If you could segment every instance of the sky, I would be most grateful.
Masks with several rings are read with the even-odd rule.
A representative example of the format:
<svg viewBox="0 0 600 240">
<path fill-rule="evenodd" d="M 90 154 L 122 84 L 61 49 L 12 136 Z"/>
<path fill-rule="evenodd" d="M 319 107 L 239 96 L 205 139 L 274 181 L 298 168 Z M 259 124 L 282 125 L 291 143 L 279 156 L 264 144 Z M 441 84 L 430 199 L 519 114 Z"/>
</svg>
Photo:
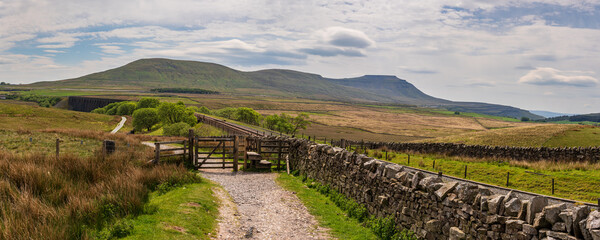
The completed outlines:
<svg viewBox="0 0 600 240">
<path fill-rule="evenodd" d="M 335 78 L 356 77 L 369 74 L 394 75 L 411 83 L 429 95 L 456 101 L 474 101 L 508 105 L 530 110 L 544 110 L 565 113 L 600 113 L 600 0 L 536 0 L 504 1 L 495 0 L 433 1 L 429 0 L 297 1 L 251 0 L 239 1 L 227 0 L 213 1 L 191 0 L 102 0 L 0 0 L 0 81 L 14 84 L 73 78 L 118 67 L 141 58 L 165 58 L 211 62 L 246 71 L 274 68 L 298 70 Z"/>
</svg>

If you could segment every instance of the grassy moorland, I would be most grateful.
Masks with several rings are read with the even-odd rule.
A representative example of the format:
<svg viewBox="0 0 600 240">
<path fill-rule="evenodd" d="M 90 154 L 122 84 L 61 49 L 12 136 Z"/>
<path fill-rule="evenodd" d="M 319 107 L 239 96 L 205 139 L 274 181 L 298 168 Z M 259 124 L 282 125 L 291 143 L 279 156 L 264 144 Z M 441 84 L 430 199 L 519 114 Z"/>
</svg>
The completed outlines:
<svg viewBox="0 0 600 240">
<path fill-rule="evenodd" d="M 406 153 L 388 152 L 388 161 L 408 166 L 436 172 L 443 172 L 443 174 L 462 178 L 464 177 L 465 166 L 467 166 L 467 179 L 505 187 L 507 175 L 510 171 L 509 187 L 520 190 L 587 202 L 596 202 L 600 195 L 597 190 L 598 182 L 600 182 L 600 164 L 552 162 L 546 161 L 534 162 L 512 161 L 508 160 L 503 161 L 488 159 L 478 159 L 440 156 L 436 155 L 410 154 L 410 163 L 408 163 L 408 157 Z M 386 154 L 381 150 L 368 150 L 368 155 L 380 159 L 385 159 Z M 551 183 L 553 178 L 555 179 L 555 194 L 553 195 Z"/>
<path fill-rule="evenodd" d="M 506 128 L 469 133 L 437 138 L 419 141 L 421 142 L 460 143 L 471 145 L 506 146 L 529 147 L 585 147 L 600 146 L 600 127 L 566 124 L 535 124 L 518 127 Z"/>
<path fill-rule="evenodd" d="M 102 132 L 73 129 L 56 131 L 72 137 L 98 140 L 111 138 L 120 146 L 131 146 L 117 148 L 117 152 L 104 159 L 97 149 L 89 156 L 80 156 L 73 154 L 63 154 L 60 158 L 50 155 L 27 153 L 18 154 L 8 151 L 0 150 L 0 217 L 2 224 L 0 231 L 0 239 L 83 239 L 107 236 L 99 234 L 105 228 L 109 238 L 122 234 L 118 219 L 144 213 L 144 205 L 147 201 L 149 192 L 160 188 L 201 181 L 195 175 L 190 173 L 184 168 L 171 165 L 147 165 L 147 160 L 152 158 L 152 151 L 139 144 L 139 139 L 121 134 L 112 135 Z"/>
<path fill-rule="evenodd" d="M 202 239 L 214 229 L 215 210 L 209 214 L 205 208 L 196 208 L 195 203 L 205 206 L 214 205 L 216 200 L 210 193 L 209 189 L 212 185 L 181 166 L 166 164 L 153 165 L 147 162 L 153 157 L 153 150 L 139 143 L 143 140 L 158 140 L 156 136 L 113 134 L 106 132 L 115 127 L 121 117 L 38 107 L 13 101 L 1 101 L 0 106 L 0 224 L 0 239 L 112 239 L 142 232 L 149 226 L 143 219 L 151 218 L 160 219 L 160 224 L 175 226 L 191 216 L 201 216 L 205 220 L 186 227 Z M 104 138 L 116 141 L 116 152 L 104 158 L 101 153 L 101 142 Z M 177 201 L 185 201 L 190 204 L 190 214 L 172 212 L 180 205 L 172 206 Z M 58 160 L 54 154 L 56 137 L 61 139 L 61 151 Z M 155 234 L 163 234 L 158 229 Z"/>
<path fill-rule="evenodd" d="M 61 110 L 61 109 L 48 108 L 33 106 L 29 103 L 25 103 L 17 101 L 0 101 L 0 129 L 10 129 L 15 130 L 19 129 L 32 130 L 46 129 L 50 128 L 73 129 L 84 129 L 104 131 L 109 131 L 115 127 L 121 119 L 119 116 L 113 116 Z"/>
</svg>

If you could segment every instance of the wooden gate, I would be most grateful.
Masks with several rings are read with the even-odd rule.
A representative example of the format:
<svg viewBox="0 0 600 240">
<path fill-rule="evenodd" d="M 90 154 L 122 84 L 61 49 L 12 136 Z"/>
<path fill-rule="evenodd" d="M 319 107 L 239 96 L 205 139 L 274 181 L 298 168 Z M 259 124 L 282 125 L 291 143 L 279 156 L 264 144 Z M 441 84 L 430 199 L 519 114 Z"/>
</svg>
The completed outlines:
<svg viewBox="0 0 600 240">
<path fill-rule="evenodd" d="M 232 168 L 234 172 L 238 170 L 239 159 L 245 155 L 245 144 L 243 138 L 236 136 L 214 137 L 202 137 L 194 136 L 194 151 L 192 163 L 195 169 L 226 168 Z"/>
<path fill-rule="evenodd" d="M 260 154 L 263 160 L 268 160 L 276 165 L 278 171 L 286 166 L 286 156 L 288 156 L 290 144 L 286 141 L 274 139 L 264 139 L 248 137 L 247 140 L 247 151 L 252 151 Z"/>
</svg>

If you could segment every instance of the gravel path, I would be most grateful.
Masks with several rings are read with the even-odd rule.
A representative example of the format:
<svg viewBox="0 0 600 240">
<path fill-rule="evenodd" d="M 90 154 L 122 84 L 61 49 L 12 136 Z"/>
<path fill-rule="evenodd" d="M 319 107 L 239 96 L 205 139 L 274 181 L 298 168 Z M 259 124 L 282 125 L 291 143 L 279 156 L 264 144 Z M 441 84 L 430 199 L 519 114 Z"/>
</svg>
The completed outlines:
<svg viewBox="0 0 600 240">
<path fill-rule="evenodd" d="M 276 173 L 254 173 L 242 172 L 234 173 L 229 169 L 224 170 L 202 170 L 202 176 L 220 184 L 226 192 L 219 189 L 214 190 L 215 194 L 221 199 L 222 204 L 220 209 L 219 230 L 216 239 L 329 239 L 325 229 L 318 227 L 317 222 L 313 216 L 309 214 L 307 210 L 294 193 L 285 190 L 275 183 Z"/>
</svg>

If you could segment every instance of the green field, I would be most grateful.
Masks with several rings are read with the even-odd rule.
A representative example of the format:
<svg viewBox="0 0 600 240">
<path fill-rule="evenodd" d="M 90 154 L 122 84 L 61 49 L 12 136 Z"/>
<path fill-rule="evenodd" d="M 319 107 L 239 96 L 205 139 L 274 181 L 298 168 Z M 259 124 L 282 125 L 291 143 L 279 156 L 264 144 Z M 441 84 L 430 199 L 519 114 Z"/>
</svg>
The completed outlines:
<svg viewBox="0 0 600 240">
<path fill-rule="evenodd" d="M 516 161 L 505 162 L 490 160 L 447 157 L 431 155 L 411 154 L 409 165 L 407 154 L 388 152 L 388 161 L 399 164 L 436 172 L 442 172 L 447 175 L 463 178 L 466 165 L 467 167 L 467 179 L 505 187 L 507 175 L 510 171 L 509 187 L 525 191 L 588 202 L 595 203 L 600 196 L 600 192 L 596 190 L 600 181 L 600 164 L 572 163 L 556 163 L 550 162 L 528 163 Z M 368 155 L 376 158 L 385 159 L 385 154 L 378 150 L 368 150 Z M 551 178 L 555 178 L 555 194 L 552 195 Z M 528 172 L 540 173 L 548 176 L 533 174 Z M 433 166 L 435 160 L 435 169 Z"/>
</svg>

